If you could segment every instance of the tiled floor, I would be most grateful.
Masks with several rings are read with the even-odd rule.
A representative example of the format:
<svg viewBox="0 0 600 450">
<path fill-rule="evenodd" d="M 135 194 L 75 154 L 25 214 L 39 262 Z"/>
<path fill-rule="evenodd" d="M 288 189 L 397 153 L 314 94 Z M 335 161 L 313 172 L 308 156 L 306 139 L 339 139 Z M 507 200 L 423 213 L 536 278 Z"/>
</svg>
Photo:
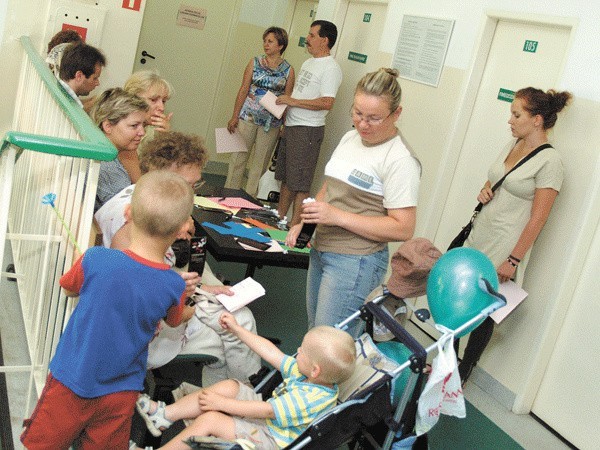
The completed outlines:
<svg viewBox="0 0 600 450">
<path fill-rule="evenodd" d="M 465 391 L 466 399 L 525 449 L 562 449 L 568 447 L 532 417 L 527 415 L 515 415 L 497 402 L 471 381 Z M 286 321 L 286 328 L 292 323 L 299 328 L 297 332 L 286 329 L 284 333 L 287 337 L 284 351 L 289 351 L 299 345 L 294 340 L 301 336 L 306 326 L 302 319 L 302 312 L 304 305 L 303 290 L 305 271 L 296 269 L 276 269 L 266 267 L 257 271 L 255 278 L 264 285 L 272 300 L 285 298 L 286 305 L 293 305 L 286 308 L 286 313 L 297 316 L 298 320 Z M 28 364 L 28 360 L 16 287 L 16 283 L 1 279 L 0 285 L 0 328 L 5 364 L 10 365 Z M 18 438 L 24 413 L 28 376 L 24 374 L 8 373 L 7 379 L 13 437 L 15 448 L 21 448 Z M 266 312 L 257 306 L 254 310 L 257 319 L 259 332 L 263 329 L 265 335 L 278 335 L 277 321 L 269 320 L 265 317 Z M 212 262 L 213 270 L 224 273 L 233 281 L 243 278 L 243 265 L 225 265 Z M 479 448 L 464 443 L 456 448 Z M 282 308 L 281 304 L 276 307 L 266 307 L 272 312 Z M 486 434 L 486 429 L 477 429 L 477 433 Z M 448 449 L 447 444 L 436 448 Z M 413 330 L 415 337 L 419 335 L 419 331 Z M 427 336 L 420 336 L 427 344 Z M 268 299 L 263 302 L 263 307 L 267 305 Z M 280 270 L 288 270 L 284 275 Z"/>
<path fill-rule="evenodd" d="M 465 387 L 464 393 L 467 400 L 498 427 L 524 448 L 528 450 L 568 449 L 569 447 L 530 415 L 518 415 L 513 413 L 478 386 L 476 377 L 472 377 Z M 423 333 L 415 326 L 410 324 L 406 326 L 410 333 L 419 339 L 424 346 L 432 343 L 431 339 Z M 486 430 L 481 429 L 481 433 L 485 434 Z M 443 450 L 449 450 L 445 446 Z"/>
</svg>

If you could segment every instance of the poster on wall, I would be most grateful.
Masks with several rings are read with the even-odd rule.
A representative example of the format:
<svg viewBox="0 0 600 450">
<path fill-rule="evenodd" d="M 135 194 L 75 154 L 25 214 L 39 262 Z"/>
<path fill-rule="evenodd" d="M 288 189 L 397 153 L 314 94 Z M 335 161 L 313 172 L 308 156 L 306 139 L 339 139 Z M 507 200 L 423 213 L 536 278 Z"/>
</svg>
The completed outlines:
<svg viewBox="0 0 600 450">
<path fill-rule="evenodd" d="M 451 35 L 454 25 L 454 20 L 442 19 L 405 15 L 402 22 L 400 33 L 392 64 L 394 68 L 398 69 L 401 77 L 410 80 L 436 87 L 438 86 Z"/>
<path fill-rule="evenodd" d="M 198 8 L 191 6 L 185 5 L 181 5 L 178 11 L 176 23 L 180 26 L 184 26 L 198 29 L 203 30 L 205 25 L 207 16 L 207 10 L 203 8 Z"/>
</svg>

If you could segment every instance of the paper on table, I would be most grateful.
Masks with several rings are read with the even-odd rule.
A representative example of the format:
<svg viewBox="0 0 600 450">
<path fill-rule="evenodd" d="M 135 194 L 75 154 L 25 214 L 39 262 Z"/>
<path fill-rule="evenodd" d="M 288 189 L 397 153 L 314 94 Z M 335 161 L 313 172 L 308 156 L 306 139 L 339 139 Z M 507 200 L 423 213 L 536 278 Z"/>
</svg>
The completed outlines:
<svg viewBox="0 0 600 450">
<path fill-rule="evenodd" d="M 505 296 L 507 301 L 507 305 L 497 310 L 489 316 L 498 324 L 507 316 L 527 297 L 528 293 L 515 283 L 512 280 L 499 284 L 499 293 Z"/>
<path fill-rule="evenodd" d="M 259 100 L 259 104 L 272 114 L 278 119 L 281 118 L 287 106 L 283 104 L 280 105 L 276 103 L 277 96 L 271 91 L 267 91 L 265 95 Z"/>
<path fill-rule="evenodd" d="M 241 197 L 227 197 L 223 198 L 215 197 L 209 197 L 210 200 L 228 208 L 238 208 L 238 209 L 242 208 L 260 210 L 264 208 Z"/>
<path fill-rule="evenodd" d="M 278 253 L 276 252 L 282 253 L 284 250 L 283 246 L 278 242 L 275 240 L 271 240 L 269 245 L 270 245 L 268 249 L 264 250 L 261 250 L 257 248 L 244 244 L 243 242 L 237 241 L 238 243 L 243 249 L 251 251 L 257 251 L 261 252 L 261 251 L 273 253 Z"/>
<path fill-rule="evenodd" d="M 230 296 L 223 294 L 216 295 L 217 300 L 230 312 L 234 312 L 258 298 L 265 295 L 265 289 L 257 282 L 250 277 L 248 277 L 230 288 L 234 292 L 234 296 Z"/>
<path fill-rule="evenodd" d="M 209 198 L 202 196 L 195 196 L 194 203 L 199 206 L 202 207 L 214 208 L 215 209 L 230 210 L 227 206 L 219 204 L 219 203 L 214 201 L 210 198 Z"/>
<path fill-rule="evenodd" d="M 275 229 L 268 229 L 267 232 L 271 238 L 281 244 L 282 249 L 286 251 L 290 251 L 302 253 L 310 253 L 310 247 L 306 247 L 302 249 L 296 248 L 292 248 L 284 245 L 288 232 L 283 230 Z"/>
<path fill-rule="evenodd" d="M 248 150 L 244 141 L 241 135 L 237 129 L 234 133 L 230 133 L 226 128 L 215 128 L 216 148 L 216 152 L 219 153 L 244 152 L 247 152 Z"/>
</svg>

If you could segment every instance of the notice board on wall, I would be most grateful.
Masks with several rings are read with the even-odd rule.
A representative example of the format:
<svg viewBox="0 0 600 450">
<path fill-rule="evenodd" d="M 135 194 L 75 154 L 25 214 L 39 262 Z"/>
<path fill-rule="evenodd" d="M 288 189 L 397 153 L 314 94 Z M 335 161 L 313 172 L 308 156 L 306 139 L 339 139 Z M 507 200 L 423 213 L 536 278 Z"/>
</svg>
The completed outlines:
<svg viewBox="0 0 600 450">
<path fill-rule="evenodd" d="M 454 25 L 454 20 L 442 19 L 405 15 L 402 22 L 400 33 L 392 64 L 394 68 L 398 69 L 401 77 L 407 79 L 436 87 L 438 85 L 451 36 Z"/>
</svg>

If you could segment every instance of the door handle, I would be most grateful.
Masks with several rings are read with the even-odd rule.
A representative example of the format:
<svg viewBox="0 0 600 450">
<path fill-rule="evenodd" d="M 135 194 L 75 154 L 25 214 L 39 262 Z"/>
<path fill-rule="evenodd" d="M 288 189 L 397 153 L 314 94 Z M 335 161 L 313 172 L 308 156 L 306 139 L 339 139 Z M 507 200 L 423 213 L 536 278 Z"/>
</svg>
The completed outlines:
<svg viewBox="0 0 600 450">
<path fill-rule="evenodd" d="M 156 59 L 155 57 L 144 50 L 141 54 L 143 57 L 140 61 L 141 64 L 145 64 L 147 62 L 146 58 Z"/>
</svg>

